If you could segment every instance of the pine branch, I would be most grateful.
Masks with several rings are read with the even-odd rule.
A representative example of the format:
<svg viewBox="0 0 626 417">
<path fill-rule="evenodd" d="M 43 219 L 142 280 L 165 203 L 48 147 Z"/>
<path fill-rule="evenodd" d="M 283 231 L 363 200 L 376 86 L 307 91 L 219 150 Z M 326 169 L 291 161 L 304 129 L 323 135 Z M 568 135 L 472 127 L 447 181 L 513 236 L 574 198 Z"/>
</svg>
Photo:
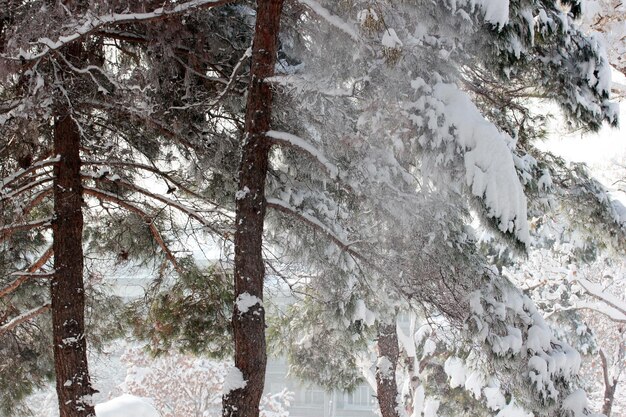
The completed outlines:
<svg viewBox="0 0 626 417">
<path fill-rule="evenodd" d="M 44 178 L 33 182 L 30 182 L 18 189 L 9 193 L 4 194 L 0 193 L 0 202 L 9 200 L 14 198 L 30 190 L 39 186 L 53 181 L 53 178 Z"/>
<path fill-rule="evenodd" d="M 10 61 L 22 62 L 25 67 L 29 68 L 35 65 L 38 61 L 69 44 L 79 41 L 88 36 L 107 26 L 149 22 L 167 18 L 182 14 L 189 11 L 220 6 L 226 4 L 230 3 L 234 0 L 192 0 L 178 5 L 171 9 L 167 10 L 162 7 L 157 8 L 151 12 L 139 13 L 113 13 L 100 16 L 89 17 L 86 22 L 81 25 L 74 28 L 72 33 L 61 36 L 55 41 L 45 37 L 38 39 L 38 43 L 43 44 L 43 50 L 37 53 L 33 54 L 26 52 L 22 52 L 17 56 L 11 56 L 0 54 L 0 59 L 4 59 Z"/>
<path fill-rule="evenodd" d="M 200 153 L 205 151 L 202 147 L 190 141 L 182 134 L 174 130 L 168 125 L 146 113 L 140 110 L 126 107 L 122 105 L 113 105 L 113 104 L 89 100 L 83 100 L 82 104 L 92 107 L 92 108 L 110 112 L 114 115 L 117 113 L 128 117 L 132 120 L 138 120 L 145 123 L 145 125 L 155 128 L 160 133 L 166 137 L 174 139 L 186 148 L 191 149 Z"/>
<path fill-rule="evenodd" d="M 134 213 L 140 216 L 146 223 L 149 227 L 153 237 L 165 255 L 176 271 L 180 272 L 182 271 L 175 257 L 168 247 L 154 223 L 152 216 L 138 207 L 123 200 L 111 193 L 91 187 L 84 187 L 83 190 L 85 194 L 91 195 L 99 199 L 111 202 L 126 210 Z"/>
<path fill-rule="evenodd" d="M 116 184 L 121 185 L 129 189 L 137 192 L 143 195 L 161 202 L 176 209 L 194 219 L 215 234 L 223 238 L 226 238 L 226 234 L 217 230 L 214 226 L 205 219 L 196 211 L 191 209 L 176 201 L 155 193 L 150 192 L 150 191 L 122 179 L 110 180 Z M 226 213 L 216 210 L 215 213 L 222 215 L 227 215 Z M 99 178 L 88 175 L 84 175 L 84 177 L 94 179 Z"/>
<path fill-rule="evenodd" d="M 0 242 L 1 242 L 7 239 L 15 232 L 20 231 L 29 230 L 40 227 L 50 227 L 52 223 L 53 218 L 51 217 L 41 219 L 30 222 L 5 226 L 0 228 Z"/>
<path fill-rule="evenodd" d="M 327 170 L 331 178 L 334 179 L 338 177 L 338 168 L 327 159 L 323 152 L 303 139 L 299 137 L 289 133 L 271 130 L 266 132 L 266 136 L 271 139 L 273 144 L 284 144 L 293 147 L 306 153 L 312 157 Z"/>
<path fill-rule="evenodd" d="M 299 212 L 296 208 L 292 207 L 287 203 L 281 200 L 272 198 L 267 198 L 267 207 L 268 207 L 289 215 L 298 219 L 309 226 L 323 233 L 324 235 L 341 249 L 355 258 L 360 260 L 369 265 L 372 265 L 364 256 L 350 247 L 350 244 L 345 242 L 340 238 L 331 230 L 317 219 L 304 213 Z"/>
<path fill-rule="evenodd" d="M 59 158 L 55 158 L 51 159 L 48 159 L 41 161 L 36 162 L 26 169 L 21 169 L 10 175 L 0 180 L 1 187 L 5 188 L 27 175 L 35 172 L 41 168 L 54 165 L 59 162 Z"/>
<path fill-rule="evenodd" d="M 207 202 L 213 205 L 217 208 L 219 205 L 215 203 L 207 201 L 205 196 L 199 194 L 183 184 L 180 180 L 176 179 L 171 175 L 169 173 L 165 172 L 154 166 L 128 161 L 101 161 L 90 160 L 86 161 L 83 161 L 83 165 L 110 166 L 117 166 L 140 169 L 151 172 L 162 177 L 174 185 L 185 193 L 204 202 Z"/>
<path fill-rule="evenodd" d="M 24 323 L 37 316 L 42 314 L 46 312 L 50 309 L 51 305 L 46 303 L 45 305 L 35 308 L 24 313 L 14 318 L 5 324 L 0 327 L 0 336 L 12 330 L 19 325 Z"/>
<path fill-rule="evenodd" d="M 12 282 L 0 290 L 0 298 L 4 297 L 14 291 L 18 288 L 25 282 L 31 279 L 31 278 L 42 277 L 42 275 L 34 275 L 37 271 L 41 269 L 46 262 L 52 257 L 53 253 L 52 245 L 27 269 L 24 273 L 17 272 L 13 274 L 15 275 L 20 274 L 20 276 Z"/>
<path fill-rule="evenodd" d="M 33 198 L 22 207 L 22 215 L 26 215 L 42 202 L 45 198 L 51 194 L 53 190 L 52 187 L 47 187 L 34 196 Z"/>
</svg>

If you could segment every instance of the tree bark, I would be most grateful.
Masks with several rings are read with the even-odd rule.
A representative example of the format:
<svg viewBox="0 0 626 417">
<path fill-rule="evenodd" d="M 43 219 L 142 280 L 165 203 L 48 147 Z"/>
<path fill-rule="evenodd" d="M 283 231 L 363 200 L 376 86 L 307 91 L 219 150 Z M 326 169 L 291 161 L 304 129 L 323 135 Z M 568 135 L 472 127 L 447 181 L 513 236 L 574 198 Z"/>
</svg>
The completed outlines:
<svg viewBox="0 0 626 417">
<path fill-rule="evenodd" d="M 262 303 L 265 271 L 262 253 L 262 237 L 266 207 L 265 186 L 271 143 L 265 135 L 270 128 L 272 104 L 272 89 L 265 79 L 273 75 L 278 45 L 278 37 L 283 0 L 258 0 L 255 31 L 251 62 L 251 77 L 248 96 L 241 162 L 239 170 L 236 206 L 235 255 L 234 264 L 235 296 L 238 301 L 235 305 L 232 319 L 235 348 L 235 365 L 241 373 L 246 386 L 225 393 L 223 399 L 223 417 L 258 417 L 260 400 L 263 391 L 266 367 L 265 312 Z"/>
<path fill-rule="evenodd" d="M 56 376 L 56 387 L 59 403 L 60 417 L 94 417 L 95 413 L 90 397 L 93 393 L 88 370 L 84 320 L 85 300 L 83 277 L 83 255 L 82 240 L 83 226 L 82 203 L 82 187 L 80 173 L 81 162 L 79 153 L 80 145 L 80 134 L 78 126 L 69 113 L 67 108 L 65 114 L 57 114 L 54 127 L 54 151 L 61 159 L 54 169 L 54 212 L 53 231 L 54 277 L 51 284 L 51 293 L 54 353 Z"/>
<path fill-rule="evenodd" d="M 376 372 L 377 392 L 378 402 L 382 417 L 399 417 L 398 390 L 396 380 L 396 371 L 399 355 L 399 350 L 398 339 L 396 331 L 396 325 L 393 323 L 378 323 L 378 337 L 377 341 L 378 349 L 378 360 Z"/>
<path fill-rule="evenodd" d="M 604 392 L 602 412 L 606 417 L 610 417 L 614 400 L 614 397 L 618 380 L 615 378 L 610 379 L 609 372 L 609 366 L 604 351 L 600 348 L 599 354 L 601 359 L 602 365 L 603 376 L 605 387 Z"/>
</svg>

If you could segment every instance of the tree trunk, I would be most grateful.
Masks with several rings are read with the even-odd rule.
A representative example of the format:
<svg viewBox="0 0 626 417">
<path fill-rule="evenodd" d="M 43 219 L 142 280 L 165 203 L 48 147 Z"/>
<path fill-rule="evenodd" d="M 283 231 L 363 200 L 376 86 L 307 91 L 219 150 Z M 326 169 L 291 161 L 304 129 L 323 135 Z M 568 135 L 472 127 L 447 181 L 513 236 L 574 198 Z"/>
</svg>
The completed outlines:
<svg viewBox="0 0 626 417">
<path fill-rule="evenodd" d="M 69 113 L 69 109 L 65 109 L 67 114 L 58 114 L 54 126 L 54 153 L 60 157 L 60 162 L 54 167 L 54 209 L 55 213 L 53 225 L 54 277 L 51 283 L 51 304 L 53 328 L 54 358 L 56 374 L 56 387 L 59 403 L 60 417 L 83 417 L 96 416 L 90 398 L 94 392 L 91 385 L 87 362 L 84 315 L 85 299 L 83 279 L 83 258 L 82 237 L 83 227 L 82 204 L 82 187 L 80 173 L 80 133 L 76 123 Z"/>
<path fill-rule="evenodd" d="M 396 331 L 396 326 L 393 322 L 389 324 L 378 323 L 378 338 L 377 342 L 378 348 L 378 360 L 376 372 L 377 392 L 378 402 L 382 417 L 399 417 L 399 412 L 398 393 L 396 379 L 396 371 L 399 354 L 399 350 L 398 339 Z"/>
<path fill-rule="evenodd" d="M 600 348 L 599 353 L 601 360 L 602 366 L 603 376 L 605 387 L 603 401 L 602 413 L 607 417 L 610 417 L 614 400 L 614 397 L 618 380 L 615 378 L 611 378 L 609 374 L 609 365 L 604 351 Z M 618 357 L 622 357 L 620 354 Z"/>
<path fill-rule="evenodd" d="M 606 417 L 610 417 L 614 400 L 615 391 L 617 383 L 617 381 L 613 379 L 613 384 L 606 386 L 605 385 L 604 398 L 602 412 Z"/>
<path fill-rule="evenodd" d="M 235 348 L 235 365 L 241 373 L 246 385 L 223 394 L 223 417 L 258 417 L 260 401 L 264 386 L 266 363 L 265 318 L 262 302 L 265 271 L 262 255 L 262 238 L 266 206 L 265 189 L 270 143 L 265 134 L 270 128 L 272 102 L 272 87 L 263 80 L 273 75 L 277 51 L 277 38 L 279 31 L 283 0 L 258 0 L 254 41 L 251 62 L 251 74 L 246 113 L 246 121 L 238 183 L 239 190 L 236 203 L 236 217 L 234 273 L 236 302 L 232 318 Z"/>
</svg>

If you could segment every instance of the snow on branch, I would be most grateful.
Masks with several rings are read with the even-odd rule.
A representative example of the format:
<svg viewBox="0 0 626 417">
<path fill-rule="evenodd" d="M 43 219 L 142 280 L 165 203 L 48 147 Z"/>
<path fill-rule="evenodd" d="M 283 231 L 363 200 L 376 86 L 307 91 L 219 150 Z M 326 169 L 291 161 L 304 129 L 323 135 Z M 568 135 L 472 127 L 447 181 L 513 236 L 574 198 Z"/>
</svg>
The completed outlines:
<svg viewBox="0 0 626 417">
<path fill-rule="evenodd" d="M 331 178 L 335 179 L 338 175 L 338 168 L 327 159 L 321 151 L 303 139 L 299 137 L 289 133 L 271 130 L 266 132 L 266 136 L 274 140 L 274 142 L 287 144 L 305 151 L 318 161 L 328 172 Z"/>
<path fill-rule="evenodd" d="M 512 139 L 504 133 L 499 131 L 495 125 L 485 119 L 468 95 L 459 89 L 455 84 L 440 83 L 434 86 L 433 95 L 438 101 L 446 122 L 443 127 L 435 127 L 441 137 L 445 137 L 452 128 L 455 133 L 455 138 L 464 161 L 466 183 L 470 188 L 473 195 L 481 199 L 486 209 L 486 215 L 497 220 L 500 231 L 511 233 L 522 243 L 528 244 L 530 237 L 527 219 L 527 203 L 523 187 L 517 174 L 511 149 Z"/>
<path fill-rule="evenodd" d="M 591 302 L 577 301 L 573 306 L 567 307 L 563 307 L 559 306 L 545 317 L 549 317 L 557 313 L 568 311 L 587 310 L 599 313 L 605 316 L 612 321 L 622 323 L 626 323 L 626 315 L 621 312 L 617 309 L 611 307 L 603 303 L 597 302 Z"/>
<path fill-rule="evenodd" d="M 354 97 L 357 84 L 361 79 L 354 81 L 350 89 L 344 88 L 339 88 L 323 86 L 321 84 L 301 75 L 293 75 L 277 75 L 265 79 L 265 81 L 277 85 L 284 87 L 290 87 L 300 91 L 311 92 L 323 95 L 329 97 Z"/>
<path fill-rule="evenodd" d="M 52 217 L 48 217 L 30 222 L 16 224 L 0 227 L 0 242 L 4 241 L 9 237 L 15 232 L 20 231 L 29 230 L 40 227 L 47 227 L 51 226 Z"/>
<path fill-rule="evenodd" d="M 307 6 L 319 16 L 325 20 L 331 25 L 335 27 L 349 36 L 355 41 L 359 41 L 359 36 L 357 32 L 354 27 L 337 16 L 332 14 L 329 10 L 325 8 L 315 0 L 297 0 L 302 4 Z"/>
<path fill-rule="evenodd" d="M 55 41 L 46 37 L 40 38 L 37 42 L 44 45 L 44 50 L 34 54 L 21 50 L 17 57 L 11 57 L 0 55 L 2 58 L 18 61 L 35 61 L 53 52 L 58 50 L 64 46 L 91 34 L 104 26 L 126 24 L 151 21 L 165 18 L 184 13 L 198 8 L 215 7 L 232 2 L 234 0 L 192 0 L 177 5 L 170 9 L 160 7 L 150 12 L 138 13 L 112 13 L 100 16 L 87 16 L 86 21 L 79 26 L 73 27 L 73 32 L 60 37 Z"/>
<path fill-rule="evenodd" d="M 577 282 L 585 291 L 593 297 L 602 302 L 606 304 L 621 314 L 622 320 L 626 322 L 626 302 L 611 294 L 603 290 L 600 285 L 587 280 L 583 278 L 574 277 L 573 280 Z"/>
<path fill-rule="evenodd" d="M 35 308 L 15 317 L 8 322 L 0 326 L 0 336 L 12 330 L 19 325 L 35 317 L 44 313 L 50 309 L 50 304 L 45 304 L 45 305 Z"/>
<path fill-rule="evenodd" d="M 14 291 L 18 288 L 25 282 L 32 278 L 39 277 L 49 277 L 49 274 L 37 274 L 37 271 L 42 268 L 45 263 L 52 257 L 53 253 L 53 248 L 49 247 L 28 269 L 24 272 L 16 272 L 11 275 L 19 275 L 18 278 L 13 281 L 4 287 L 0 289 L 0 298 L 4 297 Z"/>
<path fill-rule="evenodd" d="M 27 175 L 36 171 L 41 168 L 53 165 L 60 161 L 59 157 L 48 159 L 41 161 L 35 162 L 29 167 L 25 169 L 21 169 L 6 177 L 0 180 L 0 187 L 4 188 Z"/>
<path fill-rule="evenodd" d="M 10 200 L 16 197 L 21 194 L 39 186 L 53 181 L 53 178 L 44 178 L 30 183 L 28 183 L 22 187 L 9 193 L 0 192 L 0 201 L 5 201 Z"/>
<path fill-rule="evenodd" d="M 279 199 L 271 198 L 267 198 L 267 207 L 274 209 L 281 212 L 295 217 L 301 220 L 308 225 L 321 232 L 340 248 L 356 258 L 369 264 L 365 257 L 350 247 L 350 244 L 345 242 L 339 237 L 329 228 L 313 216 L 301 212 L 284 201 Z"/>
<path fill-rule="evenodd" d="M 188 195 L 200 199 L 205 202 L 208 202 L 204 196 L 201 195 L 182 184 L 182 181 L 176 179 L 168 172 L 162 170 L 155 166 L 129 161 L 106 161 L 88 160 L 82 162 L 83 165 L 110 166 L 119 166 L 127 168 L 134 168 L 144 170 L 152 173 L 163 178 L 166 182 L 168 181 Z M 216 208 L 220 205 L 211 202 Z"/>
<path fill-rule="evenodd" d="M 186 214 L 197 221 L 213 233 L 224 238 L 225 234 L 216 229 L 214 225 L 209 222 L 201 215 L 196 211 L 176 201 L 152 192 L 122 179 L 117 178 L 115 179 L 108 179 L 111 181 L 143 195 L 161 202 L 180 211 L 181 212 Z M 101 177 L 88 174 L 84 174 L 81 176 L 93 179 L 101 179 Z M 216 210 L 216 212 L 221 215 L 227 215 L 226 213 Z"/>
<path fill-rule="evenodd" d="M 151 233 L 168 260 L 176 270 L 180 272 L 180 267 L 175 257 L 166 244 L 157 227 L 155 226 L 151 216 L 143 210 L 136 206 L 120 199 L 117 195 L 99 189 L 88 187 L 84 187 L 83 190 L 85 194 L 91 195 L 101 200 L 109 201 L 126 210 L 135 213 L 145 220 L 150 229 Z"/>
</svg>

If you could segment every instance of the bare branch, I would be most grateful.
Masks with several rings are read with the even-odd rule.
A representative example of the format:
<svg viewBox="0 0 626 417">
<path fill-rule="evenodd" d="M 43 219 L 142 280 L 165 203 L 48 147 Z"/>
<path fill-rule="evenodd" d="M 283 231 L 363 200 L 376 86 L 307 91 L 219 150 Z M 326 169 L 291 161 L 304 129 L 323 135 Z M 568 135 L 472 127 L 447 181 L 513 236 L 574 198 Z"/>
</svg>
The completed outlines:
<svg viewBox="0 0 626 417">
<path fill-rule="evenodd" d="M 604 349 L 599 349 L 599 355 L 601 359 L 602 364 L 603 378 L 604 379 L 605 387 L 609 387 L 611 386 L 609 374 L 609 369 L 607 359 L 603 350 Z"/>
<path fill-rule="evenodd" d="M 585 279 L 580 278 L 576 277 L 575 280 L 585 291 L 593 297 L 605 303 L 616 310 L 620 312 L 626 317 L 626 305 L 623 301 L 612 295 L 600 289 L 598 285 L 591 282 Z"/>
<path fill-rule="evenodd" d="M 556 309 L 546 315 L 546 319 L 547 318 L 557 313 L 568 311 L 584 310 L 588 310 L 596 312 L 601 314 L 607 317 L 612 321 L 622 323 L 626 323 L 626 316 L 622 314 L 617 310 L 612 310 L 606 306 L 598 304 L 588 303 L 579 303 L 574 306 Z"/>
</svg>

